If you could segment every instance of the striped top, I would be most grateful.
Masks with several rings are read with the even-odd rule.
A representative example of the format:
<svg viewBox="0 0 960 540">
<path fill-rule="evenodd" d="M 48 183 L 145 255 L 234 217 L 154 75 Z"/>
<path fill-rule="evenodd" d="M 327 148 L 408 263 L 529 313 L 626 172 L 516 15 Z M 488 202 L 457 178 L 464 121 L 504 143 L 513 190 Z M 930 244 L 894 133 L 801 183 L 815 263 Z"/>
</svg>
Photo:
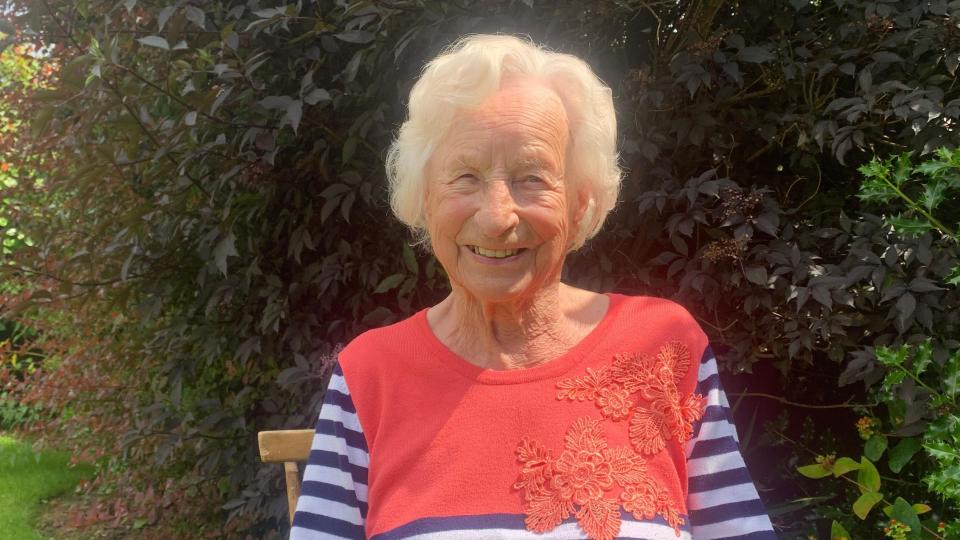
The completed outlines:
<svg viewBox="0 0 960 540">
<path fill-rule="evenodd" d="M 483 370 L 454 355 L 433 336 L 423 311 L 400 323 L 362 335 L 343 351 L 325 394 L 290 538 L 458 539 L 631 538 L 656 539 L 776 538 L 742 458 L 714 357 L 703 333 L 684 309 L 666 300 L 612 295 L 609 313 L 593 332 L 564 356 L 533 368 L 509 371 Z M 665 358 L 676 366 L 676 392 L 657 393 L 657 387 L 640 387 L 626 400 L 612 401 L 609 389 L 633 389 L 616 366 L 651 366 Z M 644 423 L 660 410 L 656 395 L 686 395 L 690 402 L 686 435 L 679 419 L 678 431 L 641 429 L 648 425 L 665 426 L 670 422 Z M 536 466 L 547 465 L 549 482 L 519 481 L 533 478 Z M 522 452 L 541 447 L 539 462 Z M 682 366 L 685 352 L 690 358 L 689 377 Z"/>
</svg>

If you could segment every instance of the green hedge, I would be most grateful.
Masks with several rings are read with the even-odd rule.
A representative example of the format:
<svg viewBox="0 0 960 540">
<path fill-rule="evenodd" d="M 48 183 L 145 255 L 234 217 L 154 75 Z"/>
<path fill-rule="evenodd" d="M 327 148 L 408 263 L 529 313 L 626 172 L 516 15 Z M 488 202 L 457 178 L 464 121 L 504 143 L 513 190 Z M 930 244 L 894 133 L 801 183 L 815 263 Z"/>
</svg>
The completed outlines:
<svg viewBox="0 0 960 540">
<path fill-rule="evenodd" d="M 957 418 L 956 396 L 940 385 L 955 368 L 960 300 L 956 285 L 960 207 L 949 195 L 956 172 L 902 171 L 897 198 L 860 197 L 865 163 L 905 153 L 922 163 L 938 148 L 956 148 L 960 87 L 955 82 L 960 50 L 958 2 L 827 0 L 523 2 L 311 1 L 282 5 L 263 2 L 99 2 L 47 0 L 19 5 L 12 20 L 20 39 L 47 44 L 60 69 L 44 90 L 24 101 L 32 131 L 15 142 L 20 168 L 43 180 L 39 190 L 23 176 L 16 191 L 27 203 L 12 216 L 33 244 L 18 251 L 3 279 L 24 282 L 34 292 L 16 311 L 39 330 L 51 360 L 22 399 L 57 406 L 72 388 L 74 420 L 56 426 L 81 444 L 105 446 L 141 491 L 160 486 L 198 494 L 152 517 L 151 527 L 206 515 L 209 528 L 225 521 L 229 534 L 261 534 L 285 524 L 279 470 L 257 464 L 253 434 L 258 430 L 312 425 L 336 348 L 365 329 L 389 323 L 444 297 L 447 281 L 433 259 L 409 246 L 409 234 L 388 214 L 383 155 L 404 114 L 403 101 L 422 64 L 462 33 L 517 32 L 587 60 L 615 91 L 626 177 L 621 203 L 598 238 L 570 258 L 566 278 L 589 288 L 674 297 L 692 310 L 710 335 L 728 378 L 747 456 L 763 496 L 785 536 L 850 531 L 854 537 L 875 537 L 887 519 L 878 509 L 860 521 L 851 510 L 861 491 L 838 473 L 833 485 L 801 478 L 795 467 L 820 462 L 832 474 L 831 452 L 858 455 L 864 450 L 854 421 L 867 416 L 890 445 L 919 440 L 937 418 Z M 955 506 L 923 478 L 949 463 L 919 451 L 899 473 L 901 484 L 881 490 L 898 517 L 906 512 L 895 497 L 932 507 L 918 518 L 934 533 L 939 520 L 957 520 Z M 929 365 L 898 381 L 887 375 L 910 368 L 918 345 L 928 347 Z M 909 344 L 899 365 L 877 353 Z M 944 391 L 941 402 L 917 381 Z M 103 433 L 120 437 L 116 447 L 103 441 Z M 104 405 L 103 385 L 115 389 Z"/>
</svg>

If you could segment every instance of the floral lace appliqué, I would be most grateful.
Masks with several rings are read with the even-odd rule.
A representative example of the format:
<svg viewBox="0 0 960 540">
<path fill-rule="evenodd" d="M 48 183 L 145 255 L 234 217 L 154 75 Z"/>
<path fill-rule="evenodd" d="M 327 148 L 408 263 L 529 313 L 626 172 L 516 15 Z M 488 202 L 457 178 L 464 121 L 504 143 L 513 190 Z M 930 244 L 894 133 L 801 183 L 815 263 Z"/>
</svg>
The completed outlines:
<svg viewBox="0 0 960 540">
<path fill-rule="evenodd" d="M 605 419 L 617 422 L 625 419 L 631 447 L 610 448 L 604 436 L 600 421 L 587 418 L 579 418 L 566 433 L 564 451 L 557 457 L 540 442 L 525 439 L 520 442 L 517 453 L 521 466 L 520 476 L 513 488 L 523 489 L 527 529 L 536 532 L 549 532 L 572 514 L 591 540 L 615 539 L 621 526 L 620 507 L 640 520 L 648 520 L 659 514 L 679 534 L 679 527 L 684 523 L 679 505 L 666 490 L 648 476 L 645 456 L 652 456 L 662 451 L 671 440 L 682 444 L 692 436 L 692 424 L 703 416 L 705 400 L 701 395 L 681 395 L 678 387 L 691 366 L 689 349 L 680 342 L 668 342 L 652 357 L 634 353 L 616 355 L 612 364 L 595 370 L 587 367 L 585 376 L 566 379 L 558 383 L 557 399 L 573 401 L 593 401 Z M 607 494 L 616 484 L 621 488 L 619 498 Z"/>
<path fill-rule="evenodd" d="M 635 353 L 616 355 L 612 365 L 594 370 L 587 368 L 587 375 L 563 380 L 558 383 L 558 399 L 582 401 L 589 400 L 594 401 L 605 417 L 615 421 L 629 417 L 629 436 L 634 449 L 642 455 L 653 455 L 664 449 L 668 441 L 674 440 L 682 444 L 692 436 L 692 424 L 702 416 L 705 405 L 705 397 L 695 394 L 681 396 L 677 386 L 690 368 L 690 354 L 687 346 L 677 341 L 664 344 L 655 357 Z"/>
<path fill-rule="evenodd" d="M 539 442 L 525 439 L 520 442 L 516 452 L 521 465 L 521 473 L 513 489 L 524 489 L 525 522 L 529 531 L 545 532 L 553 529 L 572 514 L 589 537 L 596 540 L 612 540 L 620 532 L 620 505 L 638 519 L 649 519 L 658 513 L 679 533 L 679 527 L 683 522 L 679 511 L 664 491 L 647 476 L 645 459 L 627 447 L 610 448 L 605 438 L 599 421 L 580 417 L 566 433 L 564 450 L 557 458 Z M 615 483 L 623 488 L 619 499 L 605 497 Z"/>
</svg>

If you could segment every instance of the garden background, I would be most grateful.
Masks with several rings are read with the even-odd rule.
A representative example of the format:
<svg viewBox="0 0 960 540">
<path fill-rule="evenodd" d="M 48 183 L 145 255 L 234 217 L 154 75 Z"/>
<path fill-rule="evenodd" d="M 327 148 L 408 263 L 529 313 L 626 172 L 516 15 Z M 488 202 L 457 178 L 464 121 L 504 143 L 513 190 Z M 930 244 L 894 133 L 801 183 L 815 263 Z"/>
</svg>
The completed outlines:
<svg viewBox="0 0 960 540">
<path fill-rule="evenodd" d="M 257 463 L 257 430 L 312 427 L 337 348 L 363 330 L 393 322 L 443 298 L 447 282 L 432 257 L 410 246 L 411 236 L 389 215 L 383 167 L 384 151 L 403 118 L 405 97 L 422 64 L 463 33 L 515 32 L 587 60 L 614 91 L 626 177 L 620 203 L 599 236 L 568 260 L 567 280 L 595 290 L 666 296 L 688 306 L 713 340 L 752 474 L 782 538 L 960 538 L 960 411 L 957 393 L 960 376 L 960 154 L 957 150 L 960 109 L 960 2 L 875 0 L 319 1 L 3 1 L 0 124 L 2 263 L 0 267 L 0 428 L 21 438 L 72 450 L 75 460 L 95 463 L 96 472 L 55 526 L 112 537 L 279 537 L 287 530 L 281 468 Z"/>
</svg>

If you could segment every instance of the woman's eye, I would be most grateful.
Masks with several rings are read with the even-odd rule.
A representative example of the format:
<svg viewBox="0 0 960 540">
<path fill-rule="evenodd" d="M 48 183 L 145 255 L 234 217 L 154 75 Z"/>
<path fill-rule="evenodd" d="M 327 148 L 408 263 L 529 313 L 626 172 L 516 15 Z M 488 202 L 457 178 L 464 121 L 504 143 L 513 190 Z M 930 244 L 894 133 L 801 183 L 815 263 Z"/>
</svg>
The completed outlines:
<svg viewBox="0 0 960 540">
<path fill-rule="evenodd" d="M 540 190 L 545 189 L 550 186 L 550 182 L 545 177 L 537 175 L 526 175 L 520 180 L 519 184 L 529 189 L 533 189 Z"/>
</svg>

